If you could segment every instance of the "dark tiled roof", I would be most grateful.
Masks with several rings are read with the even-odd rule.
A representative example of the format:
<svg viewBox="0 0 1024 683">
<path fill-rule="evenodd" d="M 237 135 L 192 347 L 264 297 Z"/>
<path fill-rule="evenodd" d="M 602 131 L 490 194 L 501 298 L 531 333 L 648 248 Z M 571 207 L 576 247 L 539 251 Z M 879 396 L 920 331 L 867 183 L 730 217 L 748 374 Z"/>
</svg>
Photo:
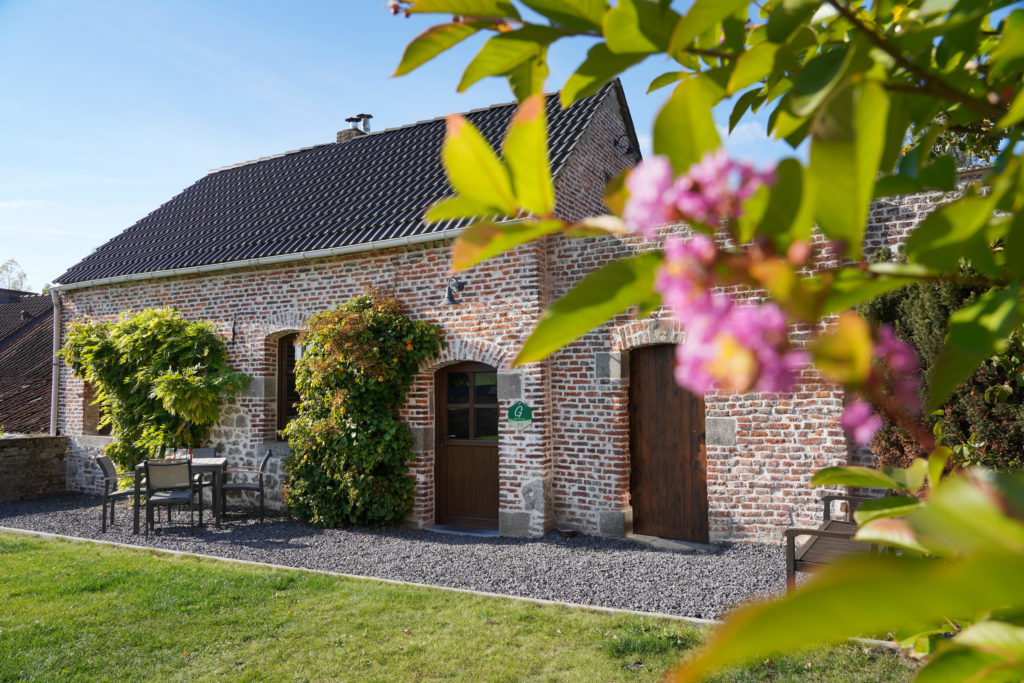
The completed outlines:
<svg viewBox="0 0 1024 683">
<path fill-rule="evenodd" d="M 39 295 L 28 293 L 21 296 L 10 296 L 3 299 L 3 291 L 11 290 L 0 290 L 0 348 L 4 345 L 7 340 L 21 330 L 34 319 L 49 312 L 53 306 L 51 297 L 47 295 Z"/>
<path fill-rule="evenodd" d="M 452 193 L 439 158 L 445 130 L 444 119 L 435 119 L 248 163 L 211 173 L 105 244 L 55 280 L 63 284 L 127 275 L 230 262 L 402 238 L 458 227 L 466 221 L 450 221 L 428 227 L 421 219 L 426 206 Z M 561 168 L 604 98 L 621 96 L 621 86 L 612 82 L 596 95 L 563 110 L 554 94 L 547 97 L 551 158 L 554 173 Z M 506 103 L 466 114 L 495 148 L 500 144 L 516 105 Z"/>
<path fill-rule="evenodd" d="M 27 433 L 45 432 L 49 429 L 52 344 L 52 302 L 49 296 L 32 295 L 8 300 L 0 304 L 0 346 L 0 425 L 6 432 Z M 21 310 L 33 313 L 30 319 L 22 319 Z M 17 323 L 16 330 L 5 327 Z"/>
</svg>

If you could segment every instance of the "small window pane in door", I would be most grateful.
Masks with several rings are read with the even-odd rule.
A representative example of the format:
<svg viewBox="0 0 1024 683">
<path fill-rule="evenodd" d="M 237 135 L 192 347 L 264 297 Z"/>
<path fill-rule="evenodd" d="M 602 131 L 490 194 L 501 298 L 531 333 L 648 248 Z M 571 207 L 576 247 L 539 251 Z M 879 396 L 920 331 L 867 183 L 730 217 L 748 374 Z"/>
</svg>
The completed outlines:
<svg viewBox="0 0 1024 683">
<path fill-rule="evenodd" d="M 470 373 L 454 373 L 447 376 L 447 403 L 454 404 L 469 404 Z"/>
<path fill-rule="evenodd" d="M 475 433 L 474 438 L 478 439 L 497 440 L 498 436 L 498 410 L 497 406 L 483 406 L 475 408 Z"/>
<path fill-rule="evenodd" d="M 470 439 L 469 418 L 469 407 L 448 407 L 447 412 L 447 430 L 446 437 L 452 439 Z"/>
<path fill-rule="evenodd" d="M 475 402 L 478 404 L 497 404 L 496 373 L 490 372 L 479 372 L 474 374 L 475 394 Z"/>
</svg>

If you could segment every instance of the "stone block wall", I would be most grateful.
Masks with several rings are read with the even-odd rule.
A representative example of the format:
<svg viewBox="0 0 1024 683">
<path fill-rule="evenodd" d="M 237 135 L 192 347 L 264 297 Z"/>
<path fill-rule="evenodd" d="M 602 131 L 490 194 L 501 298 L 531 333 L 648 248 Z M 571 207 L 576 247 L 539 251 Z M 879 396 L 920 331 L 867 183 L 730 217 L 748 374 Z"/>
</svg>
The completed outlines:
<svg viewBox="0 0 1024 683">
<path fill-rule="evenodd" d="M 0 439 L 0 502 L 29 499 L 49 494 L 66 491 L 66 455 L 68 448 L 68 439 L 62 437 L 40 436 L 29 436 L 16 438 Z"/>
</svg>

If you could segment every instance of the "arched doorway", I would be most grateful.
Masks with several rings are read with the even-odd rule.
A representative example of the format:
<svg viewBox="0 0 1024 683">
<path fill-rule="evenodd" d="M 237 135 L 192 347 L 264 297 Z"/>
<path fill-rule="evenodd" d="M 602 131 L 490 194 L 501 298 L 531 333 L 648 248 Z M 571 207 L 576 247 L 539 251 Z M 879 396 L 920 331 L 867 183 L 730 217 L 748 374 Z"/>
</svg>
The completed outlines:
<svg viewBox="0 0 1024 683">
<path fill-rule="evenodd" d="M 478 363 L 461 363 L 440 369 L 436 375 L 436 422 L 437 444 L 436 481 L 436 520 L 437 524 L 492 529 L 498 528 L 498 422 L 497 373 L 494 367 Z"/>
<path fill-rule="evenodd" d="M 674 379 L 674 345 L 664 344 L 634 349 L 629 358 L 630 376 L 629 400 L 631 459 L 631 503 L 633 511 L 633 529 L 635 533 L 702 543 L 708 543 L 708 511 L 704 433 L 705 406 L 703 398 L 680 388 Z"/>
</svg>

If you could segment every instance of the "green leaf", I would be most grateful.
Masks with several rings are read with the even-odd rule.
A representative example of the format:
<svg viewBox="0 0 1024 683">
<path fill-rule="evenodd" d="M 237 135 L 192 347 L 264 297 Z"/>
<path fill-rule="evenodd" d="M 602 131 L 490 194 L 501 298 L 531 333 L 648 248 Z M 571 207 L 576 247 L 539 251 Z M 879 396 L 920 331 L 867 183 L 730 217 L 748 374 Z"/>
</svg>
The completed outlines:
<svg viewBox="0 0 1024 683">
<path fill-rule="evenodd" d="M 754 107 L 758 100 L 763 97 L 760 88 L 753 88 L 742 95 L 737 99 L 729 118 L 729 129 L 730 133 L 734 129 L 748 109 Z"/>
<path fill-rule="evenodd" d="M 1004 289 L 992 289 L 970 304 L 952 314 L 949 320 L 949 330 L 946 342 L 940 351 L 932 371 L 929 387 L 929 411 L 940 407 L 957 386 L 971 374 L 982 360 L 1005 350 L 1008 336 L 1020 326 L 1022 318 L 1018 302 L 1020 294 L 1020 284 L 1015 282 L 1012 287 Z"/>
<path fill-rule="evenodd" d="M 457 271 L 466 269 L 485 260 L 546 235 L 559 231 L 564 227 L 561 221 L 550 219 L 549 220 L 499 223 L 484 221 L 473 224 L 459 235 L 452 246 L 452 268 Z"/>
<path fill-rule="evenodd" d="M 913 492 L 920 490 L 924 483 L 927 473 L 927 461 L 923 458 L 915 458 L 909 467 L 905 468 L 901 468 L 883 467 L 883 472 L 895 481 L 900 484 L 901 487 Z"/>
<path fill-rule="evenodd" d="M 935 449 L 928 457 L 928 477 L 929 485 L 933 491 L 940 483 L 943 472 L 948 461 L 953 454 L 949 447 L 941 446 Z"/>
<path fill-rule="evenodd" d="M 844 45 L 818 55 L 802 68 L 795 79 L 788 103 L 790 112 L 797 117 L 804 117 L 813 113 L 838 84 L 842 76 L 849 52 L 849 45 Z"/>
<path fill-rule="evenodd" d="M 566 35 L 561 31 L 546 26 L 529 25 L 517 30 L 499 34 L 489 39 L 467 66 L 457 89 L 461 93 L 481 79 L 490 76 L 506 75 L 528 60 L 534 59 L 541 55 L 545 47 L 558 38 Z"/>
<path fill-rule="evenodd" d="M 817 0 L 783 0 L 772 9 L 767 22 L 767 40 L 776 43 L 784 42 L 800 25 L 807 24 L 821 3 Z"/>
<path fill-rule="evenodd" d="M 654 127 L 654 153 L 668 156 L 676 173 L 685 173 L 693 163 L 697 162 L 708 152 L 716 150 L 721 144 L 712 116 L 711 109 L 719 101 L 721 90 L 709 80 L 699 76 L 684 80 L 676 88 L 671 97 L 658 114 Z"/>
<path fill-rule="evenodd" d="M 780 46 L 769 42 L 763 42 L 742 53 L 738 59 L 729 79 L 726 91 L 730 95 L 752 84 L 762 80 L 772 71 L 775 61 L 775 56 Z"/>
<path fill-rule="evenodd" d="M 588 50 L 586 59 L 567 80 L 560 93 L 560 97 L 563 107 L 568 107 L 580 99 L 596 94 L 602 86 L 623 71 L 645 59 L 648 54 L 615 54 L 609 51 L 604 42 L 596 44 Z"/>
<path fill-rule="evenodd" d="M 429 223 L 437 223 L 445 220 L 503 215 L 503 211 L 486 204 L 480 203 L 462 196 L 453 196 L 439 201 L 430 207 L 425 214 L 425 221 Z"/>
<path fill-rule="evenodd" d="M 884 277 L 871 272 L 853 268 L 842 268 L 834 272 L 834 278 L 827 292 L 821 314 L 828 315 L 850 309 L 863 302 L 916 281 L 915 279 L 907 277 Z"/>
<path fill-rule="evenodd" d="M 462 16 L 521 19 L 521 17 L 511 0 L 416 0 L 409 10 L 409 14 L 430 13 L 440 13 Z"/>
<path fill-rule="evenodd" d="M 661 252 L 649 252 L 612 262 L 586 276 L 563 297 L 550 305 L 541 317 L 536 327 L 524 344 L 514 362 L 515 365 L 538 361 L 614 316 L 628 310 L 632 305 L 651 299 L 655 293 L 653 288 L 656 272 L 663 260 Z"/>
<path fill-rule="evenodd" d="M 1009 604 L 1024 604 L 1024 582 L 1020 581 L 1024 560 L 1019 556 L 995 551 L 957 561 L 874 555 L 843 558 L 823 567 L 797 590 L 782 600 L 756 603 L 739 608 L 717 629 L 706 646 L 672 673 L 684 680 L 696 680 L 723 666 L 855 636 L 888 631 L 901 625 L 934 621 L 950 615 L 972 614 Z"/>
<path fill-rule="evenodd" d="M 822 232 L 829 238 L 844 241 L 847 247 L 846 255 L 853 260 L 859 260 L 864 231 L 885 136 L 887 97 L 880 84 L 869 81 L 843 88 L 830 99 L 819 113 L 813 127 L 810 155 L 810 177 L 814 179 L 816 187 L 816 202 L 815 217 Z"/>
<path fill-rule="evenodd" d="M 934 654 L 916 677 L 917 683 L 944 683 L 948 681 L 974 681 L 989 680 L 1007 681 L 1024 679 L 1024 627 L 995 621 L 985 621 L 970 626 Z"/>
<path fill-rule="evenodd" d="M 965 245 L 972 242 L 979 242 L 987 249 L 984 230 L 999 198 L 997 194 L 993 193 L 988 196 L 971 196 L 962 198 L 933 211 L 909 236 L 906 243 L 906 253 L 910 260 L 940 271 L 952 270 L 966 256 Z"/>
<path fill-rule="evenodd" d="M 869 325 L 865 320 L 855 313 L 847 312 L 839 315 L 837 323 L 833 329 L 820 337 L 809 345 L 815 365 L 819 371 L 831 379 L 840 383 L 855 386 L 863 385 L 871 375 L 873 356 L 873 342 Z"/>
<path fill-rule="evenodd" d="M 511 121 L 503 144 L 502 153 L 510 172 L 518 206 L 538 216 L 546 216 L 554 210 L 555 198 L 547 151 L 547 126 L 545 112 L 545 97 L 538 93 L 524 101 L 518 108 Z"/>
<path fill-rule="evenodd" d="M 854 535 L 854 539 L 867 543 L 897 548 L 923 554 L 929 554 L 929 549 L 918 541 L 912 529 L 905 519 L 880 518 L 864 523 Z"/>
<path fill-rule="evenodd" d="M 527 59 L 507 74 L 508 81 L 515 97 L 521 102 L 525 100 L 532 95 L 542 93 L 544 89 L 545 82 L 549 74 L 549 70 L 546 59 L 547 47 L 542 47 L 537 55 Z"/>
<path fill-rule="evenodd" d="M 876 519 L 905 516 L 919 506 L 920 502 L 915 498 L 907 496 L 886 496 L 881 498 L 865 501 L 860 504 L 854 514 L 855 521 L 861 525 Z"/>
<path fill-rule="evenodd" d="M 1007 268 L 1013 273 L 1017 275 L 1024 275 L 1024 210 L 1014 215 L 1011 222 L 1006 236 L 1005 251 L 1005 260 Z"/>
<path fill-rule="evenodd" d="M 681 20 L 673 23 L 674 29 L 671 34 L 671 40 L 667 47 L 669 55 L 673 57 L 681 56 L 689 46 L 693 39 L 708 32 L 725 19 L 748 5 L 747 0 L 695 0 Z"/>
<path fill-rule="evenodd" d="M 517 211 L 510 177 L 507 170 L 478 130 L 461 115 L 451 115 L 446 119 L 447 133 L 442 148 L 442 159 L 451 185 L 460 194 L 477 203 L 495 207 L 505 215 L 515 215 Z"/>
<path fill-rule="evenodd" d="M 524 4 L 543 16 L 559 24 L 578 32 L 585 32 L 601 28 L 603 17 L 610 7 L 605 0 L 522 0 Z"/>
<path fill-rule="evenodd" d="M 648 87 L 647 94 L 683 79 L 686 75 L 686 73 L 681 71 L 671 71 L 662 74 L 653 79 Z"/>
<path fill-rule="evenodd" d="M 1021 512 L 1013 506 L 1012 494 L 1000 489 L 999 484 L 1010 477 L 998 477 L 985 470 L 970 470 L 964 475 L 947 477 L 934 492 L 926 504 L 907 518 L 921 542 L 938 552 L 955 556 L 967 553 L 980 553 L 992 548 L 999 548 L 1024 558 L 1024 523 L 1012 516 Z"/>
<path fill-rule="evenodd" d="M 1021 122 L 1024 118 L 1024 88 L 1016 95 L 1007 113 L 995 123 L 998 128 L 1009 128 Z"/>
<path fill-rule="evenodd" d="M 673 29 L 679 19 L 679 14 L 670 8 L 649 0 L 619 0 L 616 6 L 603 17 L 603 31 L 607 47 L 612 52 L 618 54 L 648 54 L 666 51 Z"/>
<path fill-rule="evenodd" d="M 818 471 L 812 477 L 811 486 L 846 486 L 876 488 L 897 489 L 901 488 L 900 484 L 890 477 L 880 471 L 865 467 L 855 466 L 847 466 L 843 467 L 828 467 Z"/>
<path fill-rule="evenodd" d="M 814 205 L 811 186 L 805 179 L 803 166 L 795 158 L 785 158 L 775 168 L 776 182 L 770 189 L 767 205 L 761 220 L 756 229 L 755 234 L 771 237 L 779 249 L 784 251 L 795 240 L 809 240 L 811 236 L 812 217 Z"/>
<path fill-rule="evenodd" d="M 449 23 L 430 27 L 410 42 L 406 48 L 400 63 L 393 76 L 398 76 L 407 74 L 433 58 L 487 26 L 488 22 L 472 22 L 468 23 Z"/>
</svg>

